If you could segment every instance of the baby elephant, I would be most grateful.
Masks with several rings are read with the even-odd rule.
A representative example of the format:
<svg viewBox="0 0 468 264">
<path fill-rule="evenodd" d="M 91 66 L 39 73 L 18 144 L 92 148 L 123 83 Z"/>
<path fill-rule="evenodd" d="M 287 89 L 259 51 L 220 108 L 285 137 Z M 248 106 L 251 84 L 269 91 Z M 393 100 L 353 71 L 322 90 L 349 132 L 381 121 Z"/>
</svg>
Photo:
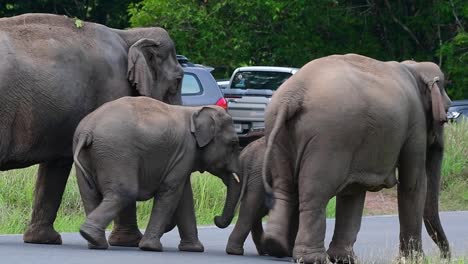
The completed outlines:
<svg viewBox="0 0 468 264">
<path fill-rule="evenodd" d="M 160 239 L 164 232 L 172 228 L 173 217 L 180 218 L 177 224 L 181 238 L 180 250 L 193 251 L 203 251 L 203 247 L 199 241 L 196 226 L 192 192 L 189 179 L 193 171 L 207 171 L 215 175 L 219 175 L 225 183 L 240 185 L 236 173 L 238 169 L 238 139 L 233 127 L 232 119 L 225 110 L 217 106 L 195 107 L 188 107 L 169 105 L 147 97 L 124 97 L 105 104 L 84 118 L 75 130 L 73 150 L 79 187 L 87 218 L 80 228 L 80 233 L 89 243 L 90 248 L 106 249 L 108 245 L 105 235 L 105 229 L 120 213 L 137 201 L 142 201 L 154 198 L 154 204 L 148 225 L 144 235 L 139 243 L 139 247 L 144 250 L 162 251 Z"/>
<path fill-rule="evenodd" d="M 239 157 L 240 168 L 239 172 L 244 186 L 236 186 L 230 189 L 233 193 L 237 190 L 237 195 L 241 200 L 239 215 L 238 220 L 229 238 L 226 250 L 227 254 L 238 255 L 243 255 L 244 252 L 243 245 L 250 231 L 259 255 L 266 254 L 262 248 L 261 242 L 263 233 L 262 218 L 268 214 L 268 210 L 265 204 L 265 191 L 262 178 L 262 169 L 266 145 L 265 138 L 263 137 L 251 143 L 243 149 Z M 298 217 L 298 214 L 292 215 L 291 222 L 293 226 L 288 227 L 290 232 L 290 255 L 292 254 L 292 250 L 297 231 Z M 234 215 L 234 210 L 224 219 L 218 219 L 215 222 L 218 227 L 223 228 L 227 227 L 231 222 Z"/>
</svg>

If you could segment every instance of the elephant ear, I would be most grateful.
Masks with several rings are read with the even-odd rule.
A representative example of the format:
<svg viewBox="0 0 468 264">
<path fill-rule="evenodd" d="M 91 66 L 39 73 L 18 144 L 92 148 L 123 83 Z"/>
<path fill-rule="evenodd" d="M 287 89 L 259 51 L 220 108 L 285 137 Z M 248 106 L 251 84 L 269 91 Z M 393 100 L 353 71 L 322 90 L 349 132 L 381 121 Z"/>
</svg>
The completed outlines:
<svg viewBox="0 0 468 264">
<path fill-rule="evenodd" d="M 437 84 L 439 80 L 439 77 L 435 77 L 432 81 L 427 82 L 428 88 L 431 92 L 432 110 L 433 117 L 434 121 L 441 123 L 446 122 L 447 120 L 447 114 L 444 107 L 442 100 L 442 95 L 441 97 L 440 89 Z"/>
<path fill-rule="evenodd" d="M 132 85 L 134 87 L 138 90 L 139 94 L 145 96 L 152 96 L 151 92 L 153 87 L 155 86 L 156 77 L 156 70 L 151 67 L 150 60 L 152 56 L 156 56 L 157 48 L 160 44 L 159 42 L 151 39 L 141 39 L 131 46 L 128 53 L 128 62 L 127 75 L 128 79 Z"/>
<path fill-rule="evenodd" d="M 191 132 L 193 133 L 199 147 L 203 147 L 209 144 L 213 139 L 215 135 L 215 120 L 211 112 L 215 110 L 208 107 L 202 107 L 201 109 L 193 113 L 191 119 Z"/>
</svg>

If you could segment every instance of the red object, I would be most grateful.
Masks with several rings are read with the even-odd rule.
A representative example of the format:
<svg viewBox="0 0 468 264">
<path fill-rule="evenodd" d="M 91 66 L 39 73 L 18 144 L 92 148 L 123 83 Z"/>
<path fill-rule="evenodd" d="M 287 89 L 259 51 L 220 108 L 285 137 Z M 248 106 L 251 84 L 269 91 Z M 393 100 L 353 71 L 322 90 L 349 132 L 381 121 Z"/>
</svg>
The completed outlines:
<svg viewBox="0 0 468 264">
<path fill-rule="evenodd" d="M 228 103 L 224 97 L 220 98 L 216 103 L 216 105 L 221 107 L 225 109 L 226 111 L 228 108 Z"/>
</svg>

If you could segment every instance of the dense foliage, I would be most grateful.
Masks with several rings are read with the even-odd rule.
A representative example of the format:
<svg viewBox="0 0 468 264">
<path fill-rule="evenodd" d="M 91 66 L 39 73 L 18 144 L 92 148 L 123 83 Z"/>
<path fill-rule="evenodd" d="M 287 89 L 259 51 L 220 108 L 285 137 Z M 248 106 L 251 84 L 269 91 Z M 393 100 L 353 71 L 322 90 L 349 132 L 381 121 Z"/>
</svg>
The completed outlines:
<svg viewBox="0 0 468 264">
<path fill-rule="evenodd" d="M 169 30 L 177 45 L 178 52 L 184 54 L 193 60 L 227 70 L 223 77 L 227 76 L 238 65 L 278 65 L 299 67 L 313 59 L 330 54 L 357 53 L 383 60 L 401 60 L 410 59 L 432 61 L 441 64 L 450 82 L 447 88 L 452 98 L 468 98 L 468 37 L 466 33 L 468 14 L 468 1 L 462 0 L 317 0 L 261 0 L 248 1 L 230 0 L 144 0 L 139 3 L 133 4 L 129 7 L 131 26 L 161 26 Z"/>
<path fill-rule="evenodd" d="M 228 77 L 234 68 L 243 65 L 275 65 L 300 67 L 312 59 L 331 54 L 357 53 L 383 60 L 401 60 L 410 59 L 432 61 L 441 65 L 449 82 L 447 89 L 453 99 L 468 98 L 468 15 L 468 1 L 464 0 L 263 0 L 82 0 L 0 0 L 0 16 L 9 16 L 30 12 L 56 13 L 104 24 L 112 27 L 121 28 L 132 26 L 161 26 L 167 29 L 176 43 L 178 53 L 186 55 L 193 61 L 217 67 L 216 77 Z"/>
<path fill-rule="evenodd" d="M 48 13 L 66 15 L 70 17 L 76 17 L 83 20 L 95 22 L 117 28 L 129 27 L 129 20 L 127 12 L 127 8 L 130 3 L 139 2 L 136 0 L 0 0 L 0 15 L 1 17 L 17 15 L 27 13 Z"/>
</svg>

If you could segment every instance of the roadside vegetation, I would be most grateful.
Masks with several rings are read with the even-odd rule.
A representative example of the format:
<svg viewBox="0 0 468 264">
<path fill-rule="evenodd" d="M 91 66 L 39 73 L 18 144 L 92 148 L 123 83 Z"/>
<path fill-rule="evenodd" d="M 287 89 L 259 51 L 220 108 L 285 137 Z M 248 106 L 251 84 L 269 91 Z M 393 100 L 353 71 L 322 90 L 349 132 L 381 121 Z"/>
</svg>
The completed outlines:
<svg viewBox="0 0 468 264">
<path fill-rule="evenodd" d="M 454 210 L 468 210 L 468 129 L 468 121 L 460 122 L 461 123 L 447 125 L 445 132 L 445 147 L 444 160 L 442 170 L 442 178 L 440 202 L 441 210 L 453 211 Z"/>
<path fill-rule="evenodd" d="M 441 210 L 468 210 L 468 158 L 468 121 L 457 124 L 448 124 L 446 131 L 446 149 L 442 172 L 443 176 L 441 187 L 442 191 L 440 200 Z M 30 218 L 37 166 L 22 169 L 0 172 L 0 233 L 23 233 Z M 192 184 L 195 200 L 197 223 L 204 225 L 212 225 L 214 216 L 221 214 L 226 193 L 226 189 L 221 180 L 206 173 L 193 173 L 192 178 Z M 58 231 L 65 232 L 76 232 L 83 221 L 85 216 L 82 206 L 75 175 L 72 170 L 55 225 Z M 141 228 L 145 228 L 150 216 L 152 201 L 138 202 L 138 221 Z M 329 202 L 327 210 L 327 217 L 334 217 L 335 203 L 334 199 Z"/>
<path fill-rule="evenodd" d="M 33 193 L 36 177 L 37 165 L 29 168 L 4 172 L 0 172 L 0 234 L 19 233 L 23 233 L 28 223 L 32 209 Z M 206 173 L 203 174 L 197 173 L 192 174 L 192 185 L 194 194 L 197 219 L 197 223 L 203 225 L 212 225 L 214 216 L 221 214 L 225 200 L 226 193 L 226 189 L 221 180 Z M 85 214 L 83 209 L 74 171 L 71 172 L 63 198 L 56 222 L 54 227 L 60 232 L 77 232 L 81 223 L 85 221 Z M 138 223 L 141 228 L 146 228 L 152 208 L 153 200 L 143 202 L 138 202 Z M 330 204 L 327 213 L 328 217 L 334 217 L 334 199 Z"/>
</svg>

